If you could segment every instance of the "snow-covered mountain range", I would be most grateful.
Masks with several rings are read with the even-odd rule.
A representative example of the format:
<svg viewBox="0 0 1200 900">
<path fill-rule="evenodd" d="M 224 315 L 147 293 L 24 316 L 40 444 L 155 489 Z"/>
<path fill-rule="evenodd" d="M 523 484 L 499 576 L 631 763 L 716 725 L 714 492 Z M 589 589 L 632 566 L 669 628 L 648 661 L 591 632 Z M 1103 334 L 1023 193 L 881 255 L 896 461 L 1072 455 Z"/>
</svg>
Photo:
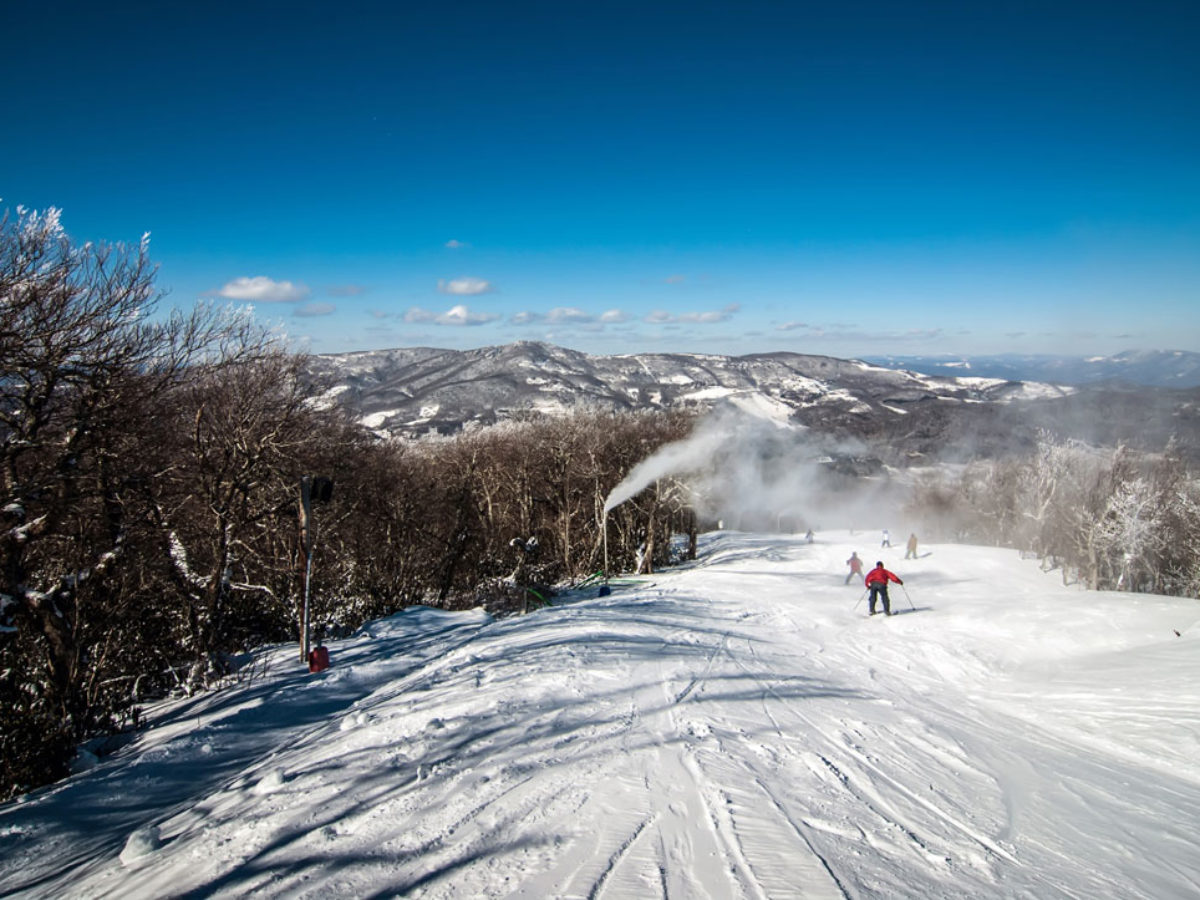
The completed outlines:
<svg viewBox="0 0 1200 900">
<path fill-rule="evenodd" d="M 852 360 L 784 352 L 738 356 L 668 353 L 601 356 L 536 342 L 521 342 L 470 350 L 410 348 L 315 356 L 314 371 L 329 387 L 327 398 L 345 405 L 364 426 L 383 436 L 406 437 L 446 434 L 531 415 L 559 415 L 578 409 L 632 410 L 685 408 L 703 411 L 729 404 L 761 417 L 806 427 L 838 441 L 857 441 L 889 463 L 1003 453 L 1012 448 L 1028 448 L 1041 427 L 1097 444 L 1125 443 L 1157 451 L 1174 435 L 1184 451 L 1200 456 L 1200 392 L 1117 385 L 1083 389 L 1044 382 L 977 376 L 960 367 L 955 375 L 929 375 Z"/>
<path fill-rule="evenodd" d="M 414 607 L 330 644 L 333 668 L 308 675 L 293 645 L 259 650 L 227 689 L 149 708 L 146 729 L 85 772 L 0 807 L 0 895 L 27 898 L 699 897 L 822 898 L 1179 898 L 1200 896 L 1200 717 L 1200 606 L 1185 598 L 1084 591 L 1014 551 L 936 543 L 907 561 L 902 548 L 879 550 L 879 531 L 819 533 L 811 545 L 798 536 L 723 532 L 704 536 L 698 560 L 642 579 L 569 591 L 532 615 L 494 620 L 481 610 L 454 613 Z M 896 571 L 891 617 L 867 617 L 861 582 L 843 583 L 853 550 Z"/>
<path fill-rule="evenodd" d="M 336 384 L 330 394 L 353 409 L 366 426 L 392 435 L 449 432 L 474 424 L 486 425 L 532 412 L 556 415 L 579 407 L 621 410 L 712 407 L 727 402 L 796 424 L 826 423 L 849 416 L 877 413 L 904 414 L 923 401 L 1002 402 L 1039 397 L 1061 397 L 1072 393 L 1072 388 L 970 376 L 930 376 L 831 357 L 786 353 L 731 356 L 673 353 L 600 356 L 538 342 L 521 342 L 470 350 L 410 348 L 317 356 L 316 371 Z"/>
<path fill-rule="evenodd" d="M 966 375 L 1024 381 L 1042 381 L 1065 385 L 1091 385 L 1110 382 L 1171 388 L 1200 388 L 1200 353 L 1181 351 L 1135 351 L 1129 350 L 1110 356 L 1029 355 L 1011 354 L 971 356 L 868 356 L 867 360 L 878 365 L 943 376 Z"/>
</svg>

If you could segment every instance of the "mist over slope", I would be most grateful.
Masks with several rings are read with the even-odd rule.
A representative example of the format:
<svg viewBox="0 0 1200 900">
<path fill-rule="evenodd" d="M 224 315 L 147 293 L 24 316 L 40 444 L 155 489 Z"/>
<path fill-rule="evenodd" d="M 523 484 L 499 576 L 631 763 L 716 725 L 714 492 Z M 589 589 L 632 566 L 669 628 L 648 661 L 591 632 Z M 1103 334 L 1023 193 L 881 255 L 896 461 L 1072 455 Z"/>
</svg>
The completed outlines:
<svg viewBox="0 0 1200 900">
<path fill-rule="evenodd" d="M 698 560 L 645 579 L 615 582 L 610 596 L 582 589 L 531 615 L 507 619 L 413 608 L 330 644 L 334 668 L 313 676 L 300 669 L 294 646 L 262 651 L 230 689 L 150 709 L 150 729 L 90 770 L 0 809 L 0 893 L 26 897 L 234 896 L 293 897 L 425 896 L 1106 897 L 1192 897 L 1200 888 L 1193 832 L 1200 815 L 1200 607 L 1194 600 L 1074 590 L 1013 551 L 950 545 L 921 546 L 918 560 L 882 547 L 873 532 L 818 534 L 812 545 L 790 535 L 706 534 Z M 905 582 L 893 590 L 893 617 L 866 617 L 861 585 L 843 580 L 850 551 L 885 561 Z"/>
</svg>

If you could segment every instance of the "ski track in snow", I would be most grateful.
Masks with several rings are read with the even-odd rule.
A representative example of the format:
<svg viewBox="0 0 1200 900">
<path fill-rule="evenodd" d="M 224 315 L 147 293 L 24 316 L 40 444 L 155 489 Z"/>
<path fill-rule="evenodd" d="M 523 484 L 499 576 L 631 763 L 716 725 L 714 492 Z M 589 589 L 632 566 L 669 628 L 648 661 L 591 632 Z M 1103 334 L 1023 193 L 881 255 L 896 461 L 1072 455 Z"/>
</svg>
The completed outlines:
<svg viewBox="0 0 1200 900">
<path fill-rule="evenodd" d="M 1200 677 L 1196 601 L 1138 595 L 1082 593 L 1009 551 L 945 545 L 912 562 L 848 533 L 824 535 L 813 545 L 789 535 L 705 535 L 700 559 L 598 597 L 593 587 L 526 617 L 492 621 L 482 614 L 411 609 L 331 645 L 334 668 L 314 677 L 298 670 L 293 647 L 263 651 L 271 670 L 257 681 L 149 711 L 153 727 L 91 771 L 0 808 L 0 895 L 36 897 L 405 897 L 738 898 L 1184 897 L 1200 895 L 1196 824 L 1200 818 Z M 891 601 L 895 616 L 866 618 L 861 586 L 844 586 L 844 558 L 865 546 L 906 579 Z M 152 824 L 159 840 L 135 845 L 119 860 L 128 836 Z"/>
</svg>

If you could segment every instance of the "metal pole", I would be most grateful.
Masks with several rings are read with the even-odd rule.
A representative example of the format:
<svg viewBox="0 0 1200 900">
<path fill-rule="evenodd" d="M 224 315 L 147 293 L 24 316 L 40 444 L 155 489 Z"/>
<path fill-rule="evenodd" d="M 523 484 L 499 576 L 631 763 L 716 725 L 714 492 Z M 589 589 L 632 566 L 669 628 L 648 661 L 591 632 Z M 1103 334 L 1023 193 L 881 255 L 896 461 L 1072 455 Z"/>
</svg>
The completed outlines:
<svg viewBox="0 0 1200 900">
<path fill-rule="evenodd" d="M 307 662 L 309 657 L 310 647 L 309 604 L 310 593 L 312 556 L 310 551 L 306 556 L 306 561 L 304 585 L 303 628 L 302 661 Z"/>
<path fill-rule="evenodd" d="M 915 607 L 912 602 L 906 589 L 902 583 L 901 587 L 903 592 L 905 593 L 906 599 L 909 603 L 912 610 L 915 611 Z"/>
<path fill-rule="evenodd" d="M 312 477 L 307 475 L 302 477 L 300 487 L 300 504 L 299 513 L 301 548 L 305 558 L 303 593 L 303 605 L 301 629 L 301 662 L 307 663 L 310 650 L 309 611 L 310 582 L 312 551 L 311 528 L 311 497 Z"/>
<path fill-rule="evenodd" d="M 605 581 L 607 584 L 608 576 L 608 550 L 607 527 L 607 511 L 604 511 L 602 518 L 603 541 L 604 575 Z"/>
<path fill-rule="evenodd" d="M 609 585 L 608 560 L 607 521 L 607 509 L 602 518 L 604 558 L 603 573 L 603 582 L 598 591 L 598 596 L 603 597 L 609 596 L 611 592 Z"/>
</svg>

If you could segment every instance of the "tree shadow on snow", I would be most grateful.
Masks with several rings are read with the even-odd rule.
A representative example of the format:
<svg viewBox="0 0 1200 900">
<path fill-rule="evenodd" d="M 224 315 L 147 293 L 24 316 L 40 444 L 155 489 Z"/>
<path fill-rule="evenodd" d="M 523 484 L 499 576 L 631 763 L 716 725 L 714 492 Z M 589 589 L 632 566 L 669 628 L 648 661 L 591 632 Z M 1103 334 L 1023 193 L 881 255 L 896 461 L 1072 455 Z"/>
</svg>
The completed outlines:
<svg viewBox="0 0 1200 900">
<path fill-rule="evenodd" d="M 128 747 L 85 775 L 53 786 L 29 805 L 6 810 L 6 822 L 36 836 L 39 846 L 52 834 L 62 851 L 27 873 L 8 873 L 0 892 L 53 889 L 55 882 L 112 865 L 127 835 L 147 823 L 171 823 L 164 853 L 214 827 L 239 825 L 214 813 L 222 796 L 233 809 L 273 766 L 287 773 L 278 793 L 307 810 L 302 792 L 322 783 L 337 782 L 340 791 L 324 805 L 314 803 L 302 826 L 285 819 L 264 848 L 190 892 L 195 897 L 244 885 L 280 864 L 281 872 L 364 865 L 360 844 L 337 851 L 338 841 L 313 841 L 318 830 L 400 800 L 413 811 L 385 827 L 378 840 L 405 844 L 406 829 L 443 812 L 456 779 L 477 772 L 492 773 L 493 784 L 480 783 L 464 822 L 504 799 L 500 785 L 531 781 L 536 768 L 577 767 L 701 738 L 642 730 L 641 721 L 684 706 L 702 716 L 706 707 L 772 699 L 798 703 L 821 698 L 857 699 L 866 695 L 820 679 L 771 670 L 750 651 L 736 661 L 741 671 L 711 673 L 712 664 L 733 641 L 759 642 L 728 621 L 689 608 L 704 598 L 675 594 L 653 598 L 642 594 L 547 609 L 515 620 L 447 619 L 449 626 L 402 634 L 398 625 L 379 624 L 377 640 L 367 634 L 334 643 L 334 667 L 316 676 L 298 670 L 178 703 L 155 718 L 167 740 Z M 433 864 L 446 873 L 476 861 L 470 852 L 436 863 L 448 850 L 445 835 L 391 858 L 388 894 L 408 891 L 441 875 L 418 873 Z M 592 682 L 608 657 L 616 657 L 615 675 L 649 665 L 662 677 L 596 690 Z M 356 709 L 370 713 L 367 722 L 354 728 L 359 747 L 337 740 L 344 719 Z M 470 699 L 484 684 L 496 700 L 456 717 L 445 708 Z M 335 750 L 331 759 L 312 749 L 325 741 Z M 501 845 L 518 849 L 518 844 L 498 833 Z M 776 735 L 769 721 L 761 722 L 764 735 Z M 576 690 L 563 690 L 567 678 L 576 678 Z"/>
<path fill-rule="evenodd" d="M 705 716 L 706 709 L 723 710 L 725 704 L 754 706 L 767 696 L 787 704 L 822 699 L 861 699 L 868 695 L 818 678 L 772 671 L 749 654 L 739 662 L 742 671 L 710 673 L 710 662 L 724 651 L 728 633 L 683 631 L 681 636 L 626 634 L 610 629 L 581 634 L 574 623 L 568 640 L 549 632 L 543 622 L 535 639 L 517 644 L 499 628 L 480 635 L 469 664 L 444 666 L 409 678 L 405 690 L 372 709 L 380 718 L 357 729 L 354 748 L 334 743 L 325 760 L 302 754 L 287 781 L 297 793 L 308 783 L 339 785 L 339 792 L 301 826 L 290 824 L 247 861 L 192 891 L 193 897 L 254 886 L 253 880 L 282 873 L 379 865 L 383 869 L 375 896 L 397 896 L 428 885 L 496 854 L 545 844 L 542 834 L 512 833 L 524 826 L 523 806 L 571 805 L 570 791 L 586 794 L 615 762 L 705 740 L 683 728 L 663 733 L 671 709 L 688 710 L 687 717 L 712 721 L 714 730 L 736 727 L 742 736 L 784 739 L 768 717 L 735 724 Z M 617 656 L 624 665 L 683 663 L 681 670 L 663 672 L 664 678 L 569 690 L 563 678 L 569 664 L 582 683 L 590 680 L 606 656 Z M 371 819 L 369 837 L 377 853 L 363 855 L 360 842 L 339 853 L 336 840 L 310 847 L 313 832 L 361 817 Z M 478 689 L 478 674 L 496 700 L 455 715 L 452 703 Z M 401 727 L 428 721 L 409 735 Z M 413 844 L 413 831 L 433 834 Z M 371 810 L 386 808 L 388 814 L 371 818 Z M 706 636 L 701 644 L 679 638 Z M 271 857 L 281 858 L 282 868 L 273 867 Z"/>
<path fill-rule="evenodd" d="M 225 891 L 258 888 L 265 877 L 280 886 L 280 879 L 316 868 L 321 875 L 356 867 L 380 870 L 373 897 L 399 896 L 452 876 L 457 871 L 511 851 L 549 846 L 554 842 L 543 834 L 514 834 L 507 830 L 522 819 L 519 803 L 515 817 L 508 808 L 514 790 L 555 769 L 582 773 L 547 777 L 545 790 L 557 793 L 531 799 L 539 806 L 557 801 L 564 783 L 584 793 L 593 786 L 586 780 L 604 769 L 591 764 L 704 740 L 685 733 L 664 736 L 653 729 L 639 730 L 639 722 L 681 705 L 698 712 L 708 704 L 762 701 L 765 679 L 771 682 L 770 695 L 781 702 L 861 697 L 860 692 L 838 689 L 816 679 L 750 672 L 705 679 L 703 684 L 672 692 L 659 703 L 630 712 L 627 702 L 630 695 L 661 687 L 658 683 L 627 685 L 589 698 L 589 704 L 603 701 L 609 712 L 597 716 L 594 710 L 579 710 L 579 698 L 569 697 L 556 704 L 531 706 L 515 716 L 512 710 L 473 714 L 446 721 L 434 744 L 427 733 L 428 752 L 397 767 L 379 767 L 376 756 L 389 742 L 355 750 L 293 774 L 291 779 L 331 777 L 349 766 L 370 774 L 345 782 L 337 800 L 300 824 L 291 824 L 241 864 L 184 895 L 199 897 Z M 365 855 L 357 845 L 339 853 L 335 841 L 312 849 L 302 845 L 316 833 L 384 806 L 407 811 L 373 824 L 370 836 L 375 852 Z M 449 797 L 460 797 L 468 787 L 452 788 L 462 777 L 487 773 L 487 781 L 476 785 L 465 812 L 454 812 Z M 383 849 L 401 843 L 418 826 L 434 833 L 407 849 Z M 760 731 L 746 730 L 744 736 L 778 735 L 766 721 Z M 431 783 L 421 779 L 421 771 L 437 772 Z M 467 832 L 470 823 L 484 834 Z"/>
<path fill-rule="evenodd" d="M 285 675 L 271 674 L 256 683 L 207 692 L 178 701 L 155 713 L 149 728 L 135 740 L 91 770 L 53 784 L 4 810 L 4 824 L 45 840 L 49 833 L 61 838 L 52 857 L 32 872 L 9 872 L 0 877 L 0 895 L 51 885 L 73 869 L 104 865 L 117 857 L 129 833 L 147 824 L 165 822 L 216 792 L 236 787 L 259 766 L 264 766 L 281 745 L 301 743 L 306 733 L 326 726 L 379 687 L 379 677 L 354 678 L 352 668 L 387 661 L 396 678 L 425 667 L 428 656 L 468 642 L 481 627 L 481 621 L 459 621 L 411 638 L 401 659 L 394 659 L 395 641 L 351 639 L 339 645 L 334 667 L 316 676 L 289 655 L 272 659 L 277 670 L 289 666 Z M 157 744 L 156 728 L 176 732 Z M 277 647 L 263 653 L 280 654 Z"/>
</svg>

